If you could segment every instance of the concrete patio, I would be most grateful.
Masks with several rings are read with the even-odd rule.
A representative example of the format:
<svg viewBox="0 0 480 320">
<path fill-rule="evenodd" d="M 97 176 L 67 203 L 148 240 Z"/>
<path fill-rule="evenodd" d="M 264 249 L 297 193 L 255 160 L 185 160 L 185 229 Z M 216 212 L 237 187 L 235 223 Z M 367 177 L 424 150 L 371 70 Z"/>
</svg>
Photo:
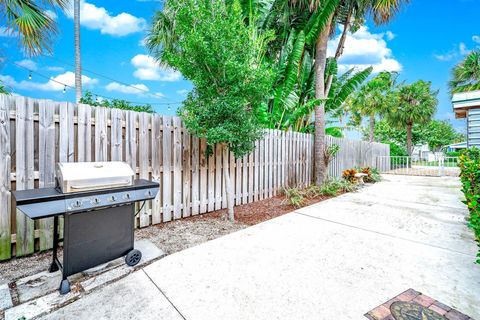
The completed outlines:
<svg viewBox="0 0 480 320">
<path fill-rule="evenodd" d="M 462 204 L 458 179 L 385 175 L 384 181 L 355 193 L 343 195 L 166 257 L 114 283 L 100 289 L 46 316 L 46 319 L 184 319 L 192 320 L 235 319 L 364 319 L 365 313 L 410 287 L 455 308 L 475 319 L 480 319 L 480 266 L 473 263 L 477 249 L 472 234 L 465 224 L 466 207 Z"/>
</svg>

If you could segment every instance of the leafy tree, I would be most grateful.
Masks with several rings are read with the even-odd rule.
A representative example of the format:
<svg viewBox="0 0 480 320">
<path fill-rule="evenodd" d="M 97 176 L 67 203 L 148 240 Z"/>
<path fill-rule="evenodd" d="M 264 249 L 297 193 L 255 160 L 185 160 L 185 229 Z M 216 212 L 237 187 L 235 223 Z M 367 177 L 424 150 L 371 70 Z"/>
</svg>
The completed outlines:
<svg viewBox="0 0 480 320">
<path fill-rule="evenodd" d="M 0 16 L 4 17 L 3 23 L 7 30 L 13 34 L 18 34 L 22 46 L 29 55 L 38 55 L 44 53 L 45 51 L 50 52 L 50 44 L 53 36 L 58 32 L 54 21 L 47 12 L 48 9 L 54 9 L 57 7 L 64 9 L 70 1 L 66 0 L 45 0 L 41 1 L 25 0 L 0 0 Z"/>
<path fill-rule="evenodd" d="M 457 132 L 449 121 L 445 120 L 432 120 L 426 124 L 414 124 L 412 127 L 412 145 L 423 144 L 428 144 L 430 149 L 433 151 L 438 151 L 443 147 L 450 144 L 465 141 L 466 138 L 464 134 Z M 375 140 L 384 143 L 394 144 L 399 148 L 406 150 L 407 143 L 406 138 L 406 128 L 399 129 L 390 125 L 385 119 L 380 121 L 376 122 L 374 132 Z M 369 130 L 363 130 L 363 137 L 368 139 Z"/>
<path fill-rule="evenodd" d="M 449 83 L 449 86 L 452 93 L 464 92 L 467 91 L 480 90 L 480 49 L 471 52 L 466 56 L 464 60 L 454 67 L 452 71 L 452 78 Z"/>
<path fill-rule="evenodd" d="M 266 102 L 273 80 L 272 70 L 264 62 L 265 47 L 269 39 L 268 33 L 259 34 L 254 26 L 245 26 L 244 17 L 240 4 L 236 1 L 229 3 L 219 0 L 167 0 L 163 11 L 157 12 L 147 39 L 147 45 L 158 61 L 180 71 L 184 77 L 192 82 L 194 87 L 185 100 L 179 112 L 189 132 L 201 138 L 205 138 L 209 147 L 219 143 L 223 149 L 223 165 L 227 196 L 228 218 L 234 220 L 232 187 L 228 167 L 228 151 L 232 151 L 235 157 L 241 157 L 253 150 L 255 141 L 262 136 L 262 129 L 256 116 L 262 104 Z"/>
<path fill-rule="evenodd" d="M 390 107 L 392 91 L 395 85 L 397 74 L 388 72 L 381 72 L 362 87 L 354 96 L 351 100 L 350 104 L 352 111 L 358 114 L 358 119 L 366 115 L 369 119 L 369 135 L 368 139 L 371 143 L 374 141 L 374 133 L 376 117 L 379 115 L 384 115 Z"/>
<path fill-rule="evenodd" d="M 449 121 L 431 120 L 426 127 L 422 128 L 422 138 L 432 151 L 439 151 L 443 147 L 450 144 L 455 143 L 461 142 L 466 140 L 466 136 L 463 134 L 457 132 L 453 127 Z"/>
<path fill-rule="evenodd" d="M 151 105 L 131 105 L 129 101 L 119 99 L 115 99 L 109 100 L 104 99 L 98 100 L 94 98 L 92 92 L 86 91 L 84 95 L 80 100 L 79 103 L 87 104 L 93 106 L 99 106 L 103 107 L 114 108 L 139 112 L 155 113 Z"/>
<path fill-rule="evenodd" d="M 407 148 L 408 155 L 411 155 L 412 151 L 412 128 L 414 124 L 427 124 L 432 118 L 436 110 L 438 103 L 437 94 L 438 96 L 438 91 L 432 91 L 431 83 L 420 80 L 409 85 L 402 85 L 392 97 L 394 100 L 394 107 L 390 109 L 387 114 L 387 118 L 392 125 L 397 128 L 406 128 Z"/>
</svg>

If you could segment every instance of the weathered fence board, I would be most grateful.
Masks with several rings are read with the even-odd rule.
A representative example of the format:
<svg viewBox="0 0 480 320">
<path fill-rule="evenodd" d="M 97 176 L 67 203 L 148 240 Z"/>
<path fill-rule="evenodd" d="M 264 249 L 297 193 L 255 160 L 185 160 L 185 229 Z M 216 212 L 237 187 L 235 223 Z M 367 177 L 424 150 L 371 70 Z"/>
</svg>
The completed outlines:
<svg viewBox="0 0 480 320">
<path fill-rule="evenodd" d="M 38 135 L 39 155 L 38 163 L 39 169 L 39 187 L 51 187 L 55 185 L 55 131 L 54 108 L 51 108 L 46 101 L 39 101 L 39 131 Z M 53 218 L 39 220 L 39 249 L 42 251 L 51 248 L 53 243 Z"/>
<path fill-rule="evenodd" d="M 220 147 L 212 146 L 208 156 L 206 140 L 189 135 L 179 118 L 83 105 L 0 95 L 0 216 L 0 260 L 32 253 L 34 249 L 45 250 L 51 247 L 53 223 L 48 219 L 35 223 L 11 207 L 11 190 L 54 185 L 55 162 L 88 161 L 124 161 L 131 165 L 138 177 L 160 182 L 160 192 L 154 200 L 146 202 L 135 222 L 136 226 L 143 227 L 203 213 L 226 207 L 226 192 L 222 166 L 223 153 Z M 308 186 L 312 180 L 313 170 L 313 136 L 308 134 L 265 129 L 265 136 L 255 143 L 255 151 L 236 160 L 229 152 L 229 167 L 235 204 L 243 204 L 277 195 L 286 186 Z M 326 137 L 327 145 L 338 144 L 341 149 L 330 165 L 329 170 L 331 176 L 341 176 L 342 170 L 355 166 L 374 165 L 375 157 L 389 155 L 388 145 Z M 59 228 L 62 233 L 62 223 Z"/>
<path fill-rule="evenodd" d="M 12 224 L 10 211 L 11 209 L 11 203 L 10 199 L 11 195 L 11 182 L 10 178 L 11 166 L 10 129 L 10 106 L 8 101 L 9 97 L 4 95 L 0 95 L 0 260 L 4 260 L 11 257 L 11 224 Z"/>
</svg>

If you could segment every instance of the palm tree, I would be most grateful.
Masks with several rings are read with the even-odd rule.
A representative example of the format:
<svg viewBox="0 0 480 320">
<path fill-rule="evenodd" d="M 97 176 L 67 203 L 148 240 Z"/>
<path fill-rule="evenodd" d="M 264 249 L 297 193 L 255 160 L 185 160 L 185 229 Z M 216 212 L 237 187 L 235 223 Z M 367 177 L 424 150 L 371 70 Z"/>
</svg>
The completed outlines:
<svg viewBox="0 0 480 320">
<path fill-rule="evenodd" d="M 51 50 L 50 46 L 52 38 L 58 31 L 54 21 L 46 11 L 52 8 L 54 11 L 57 6 L 63 9 L 68 5 L 69 0 L 45 0 L 41 1 L 25 0 L 0 0 L 0 16 L 4 17 L 4 26 L 8 32 L 18 35 L 22 46 L 28 55 L 32 56 L 44 53 L 45 51 L 50 52 Z"/>
<path fill-rule="evenodd" d="M 74 36 L 75 58 L 75 82 L 76 102 L 79 103 L 82 98 L 82 77 L 81 61 L 80 38 L 80 0 L 74 0 Z"/>
<path fill-rule="evenodd" d="M 352 15 L 359 19 L 363 19 L 368 15 L 372 15 L 376 24 L 381 24 L 386 23 L 391 20 L 400 9 L 403 4 L 409 2 L 409 0 L 352 0 L 330 1 L 326 0 L 320 3 L 324 8 L 325 14 L 321 23 L 323 28 L 318 28 L 317 33 L 315 49 L 315 72 L 316 76 L 315 95 L 320 101 L 324 101 L 328 94 L 330 80 L 325 78 L 325 68 L 327 57 L 327 49 L 328 41 L 333 32 L 338 17 L 338 23 L 344 23 L 344 30 L 338 46 L 341 49 L 336 52 L 335 58 L 338 59 L 342 53 L 345 39 L 347 33 L 351 27 L 350 23 Z M 320 103 L 315 110 L 315 174 L 316 184 L 320 185 L 323 181 L 325 177 L 326 167 L 323 158 L 325 146 L 324 140 L 325 134 L 325 116 L 324 103 Z M 319 0 L 311 0 L 311 7 L 319 4 Z M 334 5 L 335 10 L 331 11 L 327 9 L 329 5 Z M 349 12 L 345 17 L 345 12 Z"/>
<path fill-rule="evenodd" d="M 350 101 L 351 110 L 358 113 L 360 119 L 365 116 L 369 118 L 369 142 L 374 142 L 374 137 L 375 121 L 377 116 L 385 114 L 389 109 L 391 93 L 395 85 L 397 74 L 388 72 L 381 72 L 362 87 Z"/>
<path fill-rule="evenodd" d="M 438 103 L 437 94 L 438 96 L 438 91 L 432 91 L 431 84 L 432 83 L 421 80 L 409 85 L 405 85 L 400 87 L 394 96 L 394 107 L 386 114 L 386 118 L 391 125 L 399 129 L 403 129 L 406 128 L 407 136 L 407 152 L 410 157 L 412 153 L 412 128 L 414 124 L 426 124 L 431 120 L 436 111 Z"/>
<path fill-rule="evenodd" d="M 449 86 L 452 93 L 464 92 L 467 91 L 480 90 L 480 49 L 471 52 L 466 56 L 464 60 L 454 67 L 452 71 L 452 79 L 449 83 Z"/>
</svg>

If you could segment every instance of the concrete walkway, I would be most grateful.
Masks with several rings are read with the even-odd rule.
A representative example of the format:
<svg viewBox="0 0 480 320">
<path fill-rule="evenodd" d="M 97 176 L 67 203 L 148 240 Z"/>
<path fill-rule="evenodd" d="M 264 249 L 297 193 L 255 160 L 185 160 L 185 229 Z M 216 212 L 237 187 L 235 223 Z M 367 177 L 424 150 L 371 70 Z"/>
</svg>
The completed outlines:
<svg viewBox="0 0 480 320">
<path fill-rule="evenodd" d="M 166 257 L 123 279 L 69 305 L 48 316 L 48 319 L 179 319 L 197 320 L 228 319 L 293 319 L 364 319 L 363 314 L 407 289 L 412 288 L 455 308 L 475 319 L 480 319 L 480 266 L 472 264 L 477 250 L 471 231 L 467 229 L 464 218 L 467 212 L 461 201 L 458 179 L 454 178 L 439 178 L 396 176 L 389 175 L 382 182 L 352 194 L 347 194 L 300 210 Z"/>
</svg>

